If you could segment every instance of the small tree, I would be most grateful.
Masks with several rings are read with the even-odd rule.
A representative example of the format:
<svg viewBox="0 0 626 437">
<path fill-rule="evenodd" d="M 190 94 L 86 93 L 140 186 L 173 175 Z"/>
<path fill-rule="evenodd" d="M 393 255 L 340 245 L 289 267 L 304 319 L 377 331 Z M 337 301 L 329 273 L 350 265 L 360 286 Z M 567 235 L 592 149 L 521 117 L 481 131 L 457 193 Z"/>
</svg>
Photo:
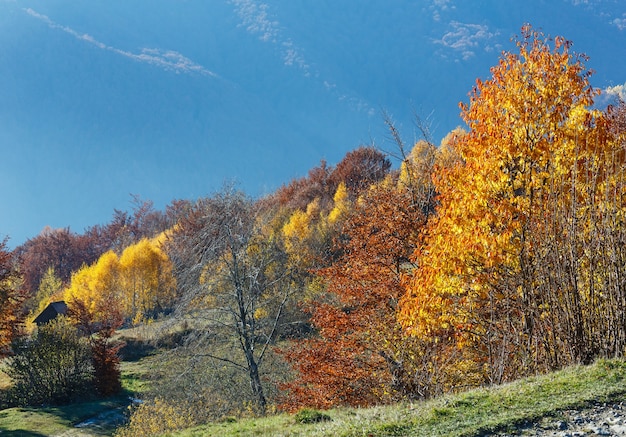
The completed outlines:
<svg viewBox="0 0 626 437">
<path fill-rule="evenodd" d="M 93 372 L 90 349 L 85 339 L 80 336 L 77 330 L 66 318 L 61 316 L 41 327 L 33 338 L 14 341 L 13 348 L 15 355 L 9 359 L 6 372 L 13 379 L 12 396 L 14 401 L 19 405 L 59 404 L 69 403 L 88 396 L 92 388 Z"/>
<path fill-rule="evenodd" d="M 120 312 L 113 305 L 107 310 L 98 307 L 107 304 L 103 302 L 95 306 L 95 313 L 103 315 L 98 322 L 94 321 L 94 312 L 89 311 L 84 301 L 74 300 L 69 303 L 68 316 L 81 332 L 87 336 L 92 356 L 92 362 L 94 370 L 94 384 L 98 393 L 103 396 L 109 396 L 119 393 L 122 389 L 119 351 L 125 343 L 113 340 L 113 336 L 118 328 L 124 323 Z"/>
<path fill-rule="evenodd" d="M 21 306 L 24 300 L 24 295 L 20 287 L 21 277 L 14 263 L 12 252 L 6 248 L 7 239 L 0 240 L 0 358 L 10 352 L 9 347 L 13 339 L 20 335 L 23 329 L 23 322 L 21 312 Z"/>
<path fill-rule="evenodd" d="M 24 308 L 30 312 L 29 319 L 31 322 L 53 301 L 63 299 L 59 295 L 64 284 L 61 279 L 56 276 L 54 267 L 49 267 L 41 280 L 38 288 L 36 294 L 28 299 L 24 304 Z"/>
</svg>

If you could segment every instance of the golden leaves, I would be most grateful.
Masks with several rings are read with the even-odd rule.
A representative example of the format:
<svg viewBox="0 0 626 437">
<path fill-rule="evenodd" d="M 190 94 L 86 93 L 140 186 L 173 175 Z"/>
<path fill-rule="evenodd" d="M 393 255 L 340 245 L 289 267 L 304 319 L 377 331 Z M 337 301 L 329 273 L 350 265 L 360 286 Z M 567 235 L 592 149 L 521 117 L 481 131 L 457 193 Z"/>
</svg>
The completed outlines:
<svg viewBox="0 0 626 437">
<path fill-rule="evenodd" d="M 439 173 L 435 180 L 439 203 L 436 219 L 429 221 L 425 246 L 414 255 L 419 267 L 406 282 L 407 293 L 400 302 L 399 319 L 407 331 L 422 338 L 437 337 L 464 347 L 493 347 L 492 336 L 507 335 L 494 328 L 516 318 L 514 313 L 499 312 L 502 306 L 517 312 L 523 298 L 531 293 L 532 281 L 526 279 L 538 243 L 528 235 L 542 221 L 555 202 L 570 202 L 572 181 L 580 175 L 578 168 L 581 158 L 590 153 L 584 149 L 588 141 L 596 137 L 595 122 L 599 114 L 588 109 L 596 92 L 588 82 L 589 75 L 582 62 L 585 58 L 570 52 L 570 43 L 559 37 L 552 43 L 526 25 L 517 44 L 520 53 L 504 53 L 487 81 L 477 80 L 468 104 L 461 104 L 462 115 L 469 128 L 468 133 L 456 137 L 453 148 L 458 156 L 456 164 Z"/>
<path fill-rule="evenodd" d="M 125 249 L 119 259 L 121 278 L 122 295 L 125 313 L 137 319 L 147 316 L 152 316 L 155 311 L 162 311 L 170 305 L 174 298 L 175 290 L 175 282 L 172 271 L 172 266 L 167 255 L 162 250 L 159 244 L 147 239 L 143 239 L 137 243 Z"/>
<path fill-rule="evenodd" d="M 345 183 L 341 182 L 338 186 L 335 194 L 333 199 L 334 203 L 334 207 L 330 212 L 328 218 L 328 222 L 332 225 L 338 222 L 347 215 L 350 209 L 350 203 L 349 194 Z"/>
<path fill-rule="evenodd" d="M 171 263 L 160 247 L 158 240 L 152 241 L 144 239 L 139 242 L 126 248 L 120 257 L 113 251 L 105 252 L 92 266 L 84 266 L 72 275 L 70 286 L 65 291 L 65 300 L 70 303 L 77 300 L 82 302 L 91 315 L 94 321 L 104 320 L 111 311 L 118 311 L 126 317 L 138 319 L 149 316 L 156 310 L 162 310 L 170 305 L 174 297 L 175 285 Z"/>
</svg>

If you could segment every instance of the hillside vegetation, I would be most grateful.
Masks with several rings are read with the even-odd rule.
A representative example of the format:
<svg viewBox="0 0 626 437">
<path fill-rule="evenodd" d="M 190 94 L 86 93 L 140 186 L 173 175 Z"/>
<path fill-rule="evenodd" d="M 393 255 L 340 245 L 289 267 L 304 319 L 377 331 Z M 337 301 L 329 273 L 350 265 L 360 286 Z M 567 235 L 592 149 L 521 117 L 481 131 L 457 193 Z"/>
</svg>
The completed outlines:
<svg viewBox="0 0 626 437">
<path fill-rule="evenodd" d="M 299 415 L 281 414 L 260 418 L 226 418 L 218 422 L 164 434 L 172 437 L 205 436 L 337 436 L 401 436 L 405 435 L 478 436 L 490 432 L 513 430 L 520 426 L 543 417 L 559 418 L 559 412 L 566 409 L 582 409 L 595 403 L 618 401 L 626 399 L 626 364 L 620 360 L 601 360 L 589 366 L 576 366 L 546 375 L 526 378 L 497 387 L 472 390 L 456 395 L 448 395 L 429 401 L 364 408 L 338 408 L 321 412 L 317 410 L 303 410 Z M 0 412 L 0 429 L 7 435 L 35 436 L 76 435 L 89 436 L 112 435 L 115 426 L 85 427 L 77 430 L 74 425 L 97 416 L 124 408 L 122 398 L 53 408 L 12 408 Z M 146 370 L 144 366 L 135 367 L 134 372 Z"/>
<path fill-rule="evenodd" d="M 432 401 L 357 409 L 334 409 L 324 412 L 326 417 L 312 423 L 299 423 L 299 417 L 318 417 L 313 414 L 303 415 L 281 415 L 257 419 L 244 419 L 203 426 L 167 435 L 181 437 L 214 435 L 218 436 L 256 436 L 260 435 L 313 437 L 318 436 L 356 437 L 361 436 L 450 436 L 467 437 L 484 435 L 491 432 L 514 431 L 517 427 L 547 416 L 558 418 L 560 411 L 567 409 L 582 409 L 594 403 L 620 400 L 626 398 L 626 364 L 622 361 L 602 360 L 591 366 L 577 366 L 547 375 L 527 378 L 489 389 L 475 389 L 456 395 L 445 395 Z"/>
<path fill-rule="evenodd" d="M 233 186 L 194 201 L 174 201 L 162 213 L 137 198 L 133 214 L 116 211 L 112 223 L 88 229 L 83 235 L 49 229 L 12 252 L 0 244 L 0 353 L 7 357 L 3 365 L 11 379 L 0 398 L 2 408 L 28 408 L 109 398 L 140 390 L 142 401 L 132 411 L 129 423 L 117 431 L 117 437 L 151 435 L 203 426 L 197 433 L 278 432 L 297 416 L 276 414 L 284 412 L 329 419 L 314 425 L 294 425 L 294 433 L 336 432 L 348 435 L 401 435 L 405 432 L 466 435 L 527 420 L 558 409 L 622 393 L 623 356 L 626 344 L 626 105 L 622 101 L 598 110 L 585 56 L 572 52 L 571 43 L 562 37 L 550 38 L 526 25 L 516 43 L 516 52 L 504 52 L 486 80 L 478 80 L 461 112 L 468 129 L 457 128 L 435 146 L 422 124 L 423 139 L 407 147 L 390 117 L 386 117 L 400 166 L 374 146 L 360 146 L 333 167 L 324 162 L 267 196 L 255 200 Z M 37 328 L 32 320 L 49 302 L 66 301 L 68 314 Z M 143 382 L 130 389 L 128 371 L 135 365 L 146 369 Z"/>
</svg>

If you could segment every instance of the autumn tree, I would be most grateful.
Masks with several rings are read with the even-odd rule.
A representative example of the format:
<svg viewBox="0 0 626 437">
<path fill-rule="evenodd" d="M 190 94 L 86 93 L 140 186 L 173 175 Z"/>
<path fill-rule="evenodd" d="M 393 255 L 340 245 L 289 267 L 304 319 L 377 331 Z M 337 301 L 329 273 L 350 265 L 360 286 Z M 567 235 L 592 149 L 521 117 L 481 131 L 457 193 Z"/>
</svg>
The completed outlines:
<svg viewBox="0 0 626 437">
<path fill-rule="evenodd" d="M 297 208 L 285 221 L 281 228 L 281 234 L 286 252 L 296 267 L 304 271 L 314 266 L 324 248 L 328 236 L 328 232 L 324 213 L 321 209 L 319 199 L 315 198 L 307 207 L 305 212 Z"/>
<path fill-rule="evenodd" d="M 209 357 L 227 367 L 238 369 L 246 375 L 256 410 L 263 414 L 268 406 L 267 389 L 262 377 L 262 372 L 280 324 L 283 311 L 292 293 L 290 272 L 284 253 L 275 240 L 263 234 L 265 216 L 259 213 L 254 202 L 239 192 L 227 188 L 222 192 L 199 203 L 193 223 L 180 222 L 172 237 L 179 249 L 184 245 L 187 249 L 187 255 L 174 257 L 185 264 L 177 264 L 177 280 L 183 294 L 177 313 L 184 314 L 193 313 L 197 320 L 203 320 L 203 333 L 195 344 L 195 354 Z M 235 348 L 222 349 L 208 346 L 217 338 L 230 342 Z M 192 232 L 185 228 L 190 225 Z"/>
<path fill-rule="evenodd" d="M 327 203 L 331 201 L 336 187 L 331 184 L 329 178 L 333 168 L 324 161 L 309 171 L 307 176 L 291 180 L 288 184 L 282 186 L 264 202 L 276 203 L 278 206 L 285 207 L 289 210 L 306 210 L 307 206 L 317 198 L 323 209 Z"/>
<path fill-rule="evenodd" d="M 118 306 L 100 308 L 107 303 L 103 300 L 98 301 L 95 308 L 90 309 L 85 301 L 75 299 L 70 302 L 67 315 L 72 322 L 87 339 L 91 354 L 91 360 L 93 368 L 93 380 L 95 388 L 100 395 L 105 397 L 119 393 L 122 389 L 121 378 L 120 358 L 119 353 L 125 342 L 114 339 L 114 334 L 123 324 L 124 320 Z M 96 314 L 101 315 L 96 320 Z"/>
<path fill-rule="evenodd" d="M 90 319 L 96 322 L 105 321 L 109 316 L 109 312 L 122 312 L 122 293 L 120 279 L 120 268 L 118 256 L 111 250 L 103 254 L 93 265 L 86 265 L 72 275 L 72 281 L 64 293 L 64 299 L 70 307 L 76 302 L 80 302 L 89 314 Z"/>
<path fill-rule="evenodd" d="M 402 162 L 401 170 L 364 188 L 359 198 L 352 201 L 344 182 L 340 183 L 335 194 L 334 205 L 327 218 L 329 225 L 340 225 L 332 249 L 337 256 L 327 265 L 314 270 L 326 285 L 326 289 L 306 304 L 317 335 L 307 339 L 301 339 L 280 350 L 297 373 L 294 380 L 280 386 L 285 392 L 281 407 L 291 411 L 308 406 L 324 408 L 340 405 L 364 406 L 430 396 L 431 382 L 420 378 L 422 367 L 431 366 L 434 358 L 419 339 L 406 337 L 397 319 L 398 301 L 405 292 L 401 277 L 416 267 L 409 259 L 421 240 L 421 233 L 434 206 L 433 184 L 431 178 L 437 154 L 436 146 L 420 140 Z"/>
<path fill-rule="evenodd" d="M 333 199 L 333 207 L 330 212 L 328 216 L 328 223 L 332 225 L 336 224 L 346 217 L 349 212 L 351 208 L 351 201 L 347 187 L 342 181 L 338 186 Z"/>
<path fill-rule="evenodd" d="M 606 142 L 601 114 L 589 109 L 597 92 L 590 86 L 583 56 L 573 54 L 570 42 L 560 37 L 550 40 L 526 25 L 517 44 L 520 54 L 504 53 L 497 66 L 491 69 L 492 77 L 484 82 L 478 80 L 467 105 L 462 105 L 462 115 L 470 130 L 453 144 L 459 158 L 452 167 L 440 173 L 436 180 L 439 205 L 436 218 L 429 223 L 426 244 L 417 251 L 413 259 L 419 266 L 408 283 L 408 292 L 401 301 L 400 321 L 408 331 L 419 338 L 432 340 L 443 353 L 455 353 L 457 358 L 447 366 L 446 389 L 455 389 L 454 375 L 463 374 L 468 384 L 496 383 L 557 364 L 549 357 L 562 356 L 557 365 L 590 359 L 582 346 L 589 347 L 590 343 L 576 338 L 586 323 L 581 304 L 590 291 L 574 286 L 584 266 L 580 243 L 574 240 L 580 228 L 574 224 L 591 223 L 591 218 L 579 202 L 602 192 L 589 184 L 588 173 L 610 155 L 620 160 L 612 141 Z M 557 314 L 577 323 L 564 323 L 572 329 L 569 333 L 549 314 Z M 558 271 L 564 261 L 572 267 L 559 276 L 548 275 L 546 270 Z"/>
<path fill-rule="evenodd" d="M 24 288 L 29 296 L 35 296 L 41 281 L 49 268 L 53 268 L 57 277 L 64 283 L 69 283 L 72 273 L 77 270 L 84 264 L 92 264 L 101 254 L 92 248 L 90 239 L 76 234 L 68 228 L 54 229 L 47 227 L 37 236 L 31 239 L 16 249 L 20 262 L 20 267 L 24 280 Z"/>
<path fill-rule="evenodd" d="M 162 250 L 158 241 L 154 240 L 143 239 L 138 242 L 126 248 L 119 259 L 119 272 L 121 297 L 124 308 L 124 313 L 138 321 L 142 319 L 151 317 L 171 307 L 175 294 L 175 282 L 172 270 L 172 265 L 166 253 Z"/>
<path fill-rule="evenodd" d="M 6 356 L 10 349 L 11 342 L 22 333 L 23 325 L 23 318 L 21 305 L 25 297 L 21 288 L 21 278 L 12 253 L 7 247 L 7 239 L 5 238 L 0 243 L 0 358 Z"/>
<path fill-rule="evenodd" d="M 359 193 L 367 189 L 372 184 L 385 178 L 391 168 L 391 162 L 383 153 L 372 146 L 362 146 L 347 153 L 343 159 L 338 163 L 330 175 L 329 180 L 335 191 L 341 182 L 352 196 L 358 196 Z"/>
<path fill-rule="evenodd" d="M 119 351 L 123 344 L 113 339 L 116 330 L 122 326 L 124 320 L 123 315 L 122 293 L 119 274 L 120 269 L 118 257 L 113 251 L 108 251 L 99 258 L 97 262 L 90 266 L 85 266 L 73 275 L 70 286 L 65 290 L 65 300 L 68 305 L 68 316 L 75 326 L 86 336 L 91 352 L 95 386 L 99 394 L 106 396 L 117 393 L 121 390 L 121 379 Z"/>
<path fill-rule="evenodd" d="M 72 276 L 72 280 L 65 292 L 65 301 L 82 301 L 95 322 L 108 318 L 107 311 L 119 313 L 125 318 L 138 321 L 170 308 L 174 298 L 175 286 L 171 262 L 161 247 L 161 243 L 156 238 L 151 240 L 144 239 L 126 248 L 120 257 L 113 251 L 106 252 L 92 265 L 83 267 Z"/>
</svg>

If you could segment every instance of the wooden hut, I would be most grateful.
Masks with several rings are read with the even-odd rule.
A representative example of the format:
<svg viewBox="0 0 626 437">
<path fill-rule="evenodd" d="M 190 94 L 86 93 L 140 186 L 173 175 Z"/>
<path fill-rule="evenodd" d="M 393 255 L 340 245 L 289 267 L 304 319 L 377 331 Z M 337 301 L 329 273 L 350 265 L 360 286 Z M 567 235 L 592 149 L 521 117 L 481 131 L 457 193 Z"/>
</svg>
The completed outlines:
<svg viewBox="0 0 626 437">
<path fill-rule="evenodd" d="M 44 325 L 55 318 L 60 315 L 65 315 L 67 312 L 67 304 L 63 301 L 51 302 L 34 320 L 34 323 L 38 326 Z"/>
</svg>

